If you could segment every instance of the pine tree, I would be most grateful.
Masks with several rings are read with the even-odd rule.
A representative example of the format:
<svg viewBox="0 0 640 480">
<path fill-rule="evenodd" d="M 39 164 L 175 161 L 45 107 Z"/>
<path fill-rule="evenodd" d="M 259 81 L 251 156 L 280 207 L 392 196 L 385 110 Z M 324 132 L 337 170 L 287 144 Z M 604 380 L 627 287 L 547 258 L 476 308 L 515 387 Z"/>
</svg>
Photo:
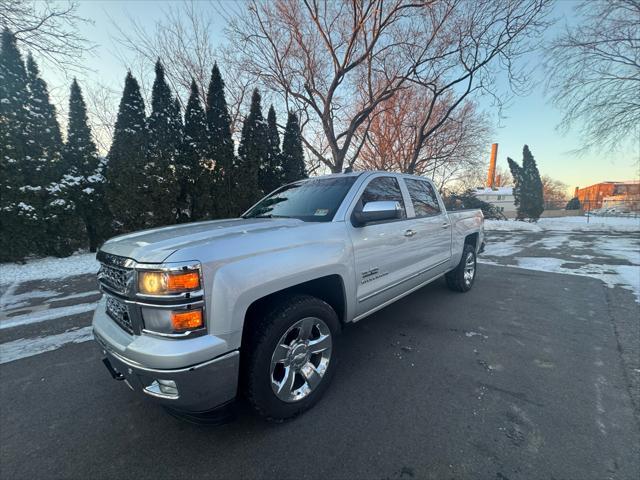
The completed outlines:
<svg viewBox="0 0 640 480">
<path fill-rule="evenodd" d="M 282 158 L 281 162 L 283 171 L 282 184 L 288 183 L 305 178 L 307 178 L 304 159 L 304 153 L 300 128 L 297 116 L 294 112 L 289 112 L 283 140 L 282 154 Z"/>
<path fill-rule="evenodd" d="M 514 204 L 517 209 L 516 220 L 522 220 L 523 218 L 521 215 L 521 195 L 522 173 L 522 168 L 512 159 L 509 156 L 507 159 L 514 185 L 512 193 L 514 197 Z"/>
<path fill-rule="evenodd" d="M 524 179 L 523 186 L 523 197 L 526 198 L 526 206 L 525 213 L 526 217 L 533 221 L 537 221 L 544 210 L 544 205 L 543 186 L 539 171 L 534 158 L 527 145 L 524 145 L 523 152 L 522 174 Z"/>
<path fill-rule="evenodd" d="M 0 233 L 0 261 L 20 259 L 36 250 L 33 240 L 41 231 L 40 205 L 32 205 L 31 198 L 39 186 L 31 184 L 30 158 L 27 132 L 29 127 L 29 116 L 28 107 L 29 103 L 28 78 L 22 57 L 17 47 L 14 35 L 6 27 L 2 32 L 0 56 Z"/>
<path fill-rule="evenodd" d="M 180 184 L 180 221 L 194 221 L 211 218 L 211 211 L 213 207 L 213 172 L 211 163 L 207 161 L 208 135 L 206 117 L 200 101 L 200 96 L 196 82 L 192 81 L 190 94 L 186 108 L 183 140 L 182 142 L 179 166 L 177 171 Z"/>
<path fill-rule="evenodd" d="M 266 163 L 267 155 L 267 130 L 261 109 L 261 97 L 256 88 L 253 93 L 249 113 L 243 125 L 238 152 L 237 187 L 236 203 L 239 213 L 243 212 L 264 195 L 260 187 L 259 176 L 262 165 Z"/>
<path fill-rule="evenodd" d="M 29 124 L 26 130 L 29 140 L 29 148 L 33 166 L 29 168 L 34 172 L 30 181 L 32 185 L 37 185 L 39 198 L 33 200 L 39 204 L 45 224 L 44 229 L 46 235 L 39 235 L 38 253 L 49 255 L 67 256 L 79 248 L 86 246 L 85 238 L 77 233 L 84 228 L 71 195 L 71 189 L 67 188 L 65 175 L 69 173 L 69 165 L 64 161 L 62 140 L 55 107 L 51 104 L 46 83 L 40 76 L 38 67 L 32 56 L 28 55 L 26 64 L 29 90 Z"/>
<path fill-rule="evenodd" d="M 67 136 L 63 156 L 67 172 L 64 176 L 62 182 L 68 193 L 68 197 L 74 204 L 76 214 L 82 222 L 88 241 L 90 251 L 94 252 L 106 235 L 106 226 L 110 223 L 105 213 L 104 185 L 105 179 L 102 173 L 102 164 L 98 156 L 96 145 L 93 141 L 87 115 L 86 106 L 81 90 L 75 78 L 70 88 L 69 113 Z M 68 239 L 77 236 L 77 232 L 69 232 Z"/>
<path fill-rule="evenodd" d="M 30 142 L 36 149 L 42 163 L 42 175 L 49 180 L 56 177 L 56 173 L 61 172 L 59 163 L 62 149 L 62 141 L 60 127 L 57 120 L 55 107 L 51 104 L 46 83 L 40 76 L 39 69 L 33 57 L 29 54 L 27 58 L 26 67 L 29 91 L 29 126 L 27 133 Z"/>
<path fill-rule="evenodd" d="M 147 163 L 145 167 L 145 174 L 148 180 L 148 202 L 150 214 L 147 220 L 149 226 L 161 226 L 175 223 L 177 216 L 177 206 L 179 189 L 175 171 L 177 155 L 181 137 L 180 131 L 179 112 L 174 101 L 170 88 L 166 81 L 163 66 L 158 59 L 155 69 L 156 76 L 152 89 L 152 111 L 147 121 L 148 131 L 148 138 Z"/>
<path fill-rule="evenodd" d="M 581 205 L 580 201 L 578 197 L 573 197 L 573 198 L 569 200 L 565 208 L 565 210 L 577 210 L 581 209 Z"/>
<path fill-rule="evenodd" d="M 271 105 L 267 117 L 267 131 L 266 135 L 267 145 L 265 162 L 261 164 L 260 175 L 260 185 L 261 189 L 265 194 L 270 192 L 282 185 L 283 173 L 281 162 L 280 141 L 277 125 L 275 109 Z"/>
<path fill-rule="evenodd" d="M 149 201 L 145 195 L 148 188 L 144 172 L 146 161 L 146 146 L 147 134 L 144 102 L 140 92 L 138 83 L 129 71 L 126 77 L 123 92 L 115 125 L 112 144 L 108 154 L 105 174 L 106 180 L 106 195 L 109 208 L 114 220 L 114 228 L 121 233 L 137 230 L 145 227 L 145 219 L 150 208 Z"/>
<path fill-rule="evenodd" d="M 217 65 L 214 64 L 208 89 L 206 101 L 206 115 L 208 131 L 208 158 L 213 162 L 214 170 L 215 191 L 214 192 L 215 203 L 212 214 L 221 219 L 239 214 L 236 204 L 236 161 L 234 153 L 234 144 L 231 132 L 231 121 L 224 93 L 224 83 Z"/>
<path fill-rule="evenodd" d="M 517 209 L 517 220 L 529 219 L 531 221 L 537 221 L 544 210 L 543 187 L 539 172 L 534 158 L 526 144 L 523 149 L 523 158 L 522 167 L 510 158 L 507 158 L 514 182 L 514 187 L 513 192 Z"/>
</svg>

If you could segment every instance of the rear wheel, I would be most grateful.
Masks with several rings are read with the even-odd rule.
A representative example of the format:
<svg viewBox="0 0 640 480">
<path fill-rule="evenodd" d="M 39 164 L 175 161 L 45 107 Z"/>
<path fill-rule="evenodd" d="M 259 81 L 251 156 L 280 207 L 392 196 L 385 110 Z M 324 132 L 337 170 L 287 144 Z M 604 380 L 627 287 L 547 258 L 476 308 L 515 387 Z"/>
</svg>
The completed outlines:
<svg viewBox="0 0 640 480">
<path fill-rule="evenodd" d="M 457 267 L 446 274 L 446 279 L 448 287 L 454 291 L 465 292 L 469 291 L 472 287 L 476 276 L 477 266 L 475 247 L 469 244 L 465 244 L 465 245 L 461 259 Z"/>
<path fill-rule="evenodd" d="M 245 349 L 244 378 L 245 393 L 249 402 L 260 415 L 271 420 L 281 421 L 299 414 L 315 404 L 327 388 L 336 366 L 336 337 L 340 329 L 339 321 L 335 312 L 326 302 L 311 296 L 299 295 L 273 308 L 250 335 Z"/>
</svg>

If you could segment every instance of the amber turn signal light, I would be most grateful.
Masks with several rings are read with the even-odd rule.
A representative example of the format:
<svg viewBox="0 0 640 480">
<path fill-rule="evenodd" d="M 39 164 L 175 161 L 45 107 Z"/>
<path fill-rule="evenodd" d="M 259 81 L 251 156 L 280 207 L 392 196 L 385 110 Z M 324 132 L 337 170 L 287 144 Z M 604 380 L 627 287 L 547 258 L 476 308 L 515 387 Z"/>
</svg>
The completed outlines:
<svg viewBox="0 0 640 480">
<path fill-rule="evenodd" d="M 203 327 L 203 317 L 201 308 L 196 310 L 191 310 L 175 312 L 172 312 L 171 317 L 172 326 L 174 331 L 181 331 L 197 329 Z"/>
<path fill-rule="evenodd" d="M 173 273 L 169 274 L 167 279 L 168 289 L 171 291 L 192 290 L 200 287 L 199 272 L 189 272 L 187 273 L 183 273 L 177 274 Z"/>
</svg>

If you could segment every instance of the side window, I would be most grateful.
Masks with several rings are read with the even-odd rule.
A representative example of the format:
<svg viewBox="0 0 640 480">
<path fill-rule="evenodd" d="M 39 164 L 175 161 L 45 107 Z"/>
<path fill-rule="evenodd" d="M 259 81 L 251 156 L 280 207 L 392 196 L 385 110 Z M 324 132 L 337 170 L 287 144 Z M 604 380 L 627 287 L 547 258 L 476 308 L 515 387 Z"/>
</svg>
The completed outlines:
<svg viewBox="0 0 640 480">
<path fill-rule="evenodd" d="M 405 179 L 406 184 L 414 207 L 416 217 L 426 217 L 439 215 L 441 211 L 436 195 L 430 183 L 425 181 L 410 179 Z"/>
<path fill-rule="evenodd" d="M 402 195 L 398 181 L 395 177 L 377 177 L 370 181 L 360 199 L 363 207 L 367 202 L 378 201 L 395 201 L 399 202 L 402 208 L 402 218 L 406 218 L 406 211 Z"/>
</svg>

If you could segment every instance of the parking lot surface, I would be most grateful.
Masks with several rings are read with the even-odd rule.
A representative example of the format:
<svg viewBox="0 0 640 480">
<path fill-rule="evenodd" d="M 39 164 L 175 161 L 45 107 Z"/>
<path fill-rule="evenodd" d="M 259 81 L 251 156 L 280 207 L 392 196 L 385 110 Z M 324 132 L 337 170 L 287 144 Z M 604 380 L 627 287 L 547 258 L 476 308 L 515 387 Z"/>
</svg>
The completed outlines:
<svg viewBox="0 0 640 480">
<path fill-rule="evenodd" d="M 237 419 L 223 426 L 199 426 L 179 421 L 111 379 L 102 363 L 99 348 L 87 338 L 91 311 L 79 312 L 57 320 L 0 329 L 0 406 L 0 478 L 184 478 L 203 475 L 209 478 L 434 478 L 504 479 L 545 478 L 567 479 L 640 478 L 640 435 L 638 404 L 634 404 L 633 367 L 627 346 L 635 343 L 637 303 L 632 292 L 619 287 L 609 288 L 598 279 L 482 264 L 473 291 L 463 295 L 449 291 L 439 280 L 363 321 L 344 329 L 340 342 L 340 367 L 327 394 L 314 409 L 286 424 L 265 424 L 240 403 Z M 55 299 L 84 294 L 83 302 L 95 301 L 95 284 L 89 274 L 20 288 L 56 292 Z M 20 340 L 37 335 L 49 352 L 34 354 Z M 67 335 L 63 347 L 55 344 L 56 335 Z M 78 342 L 69 341 L 69 333 L 77 332 Z"/>
</svg>

